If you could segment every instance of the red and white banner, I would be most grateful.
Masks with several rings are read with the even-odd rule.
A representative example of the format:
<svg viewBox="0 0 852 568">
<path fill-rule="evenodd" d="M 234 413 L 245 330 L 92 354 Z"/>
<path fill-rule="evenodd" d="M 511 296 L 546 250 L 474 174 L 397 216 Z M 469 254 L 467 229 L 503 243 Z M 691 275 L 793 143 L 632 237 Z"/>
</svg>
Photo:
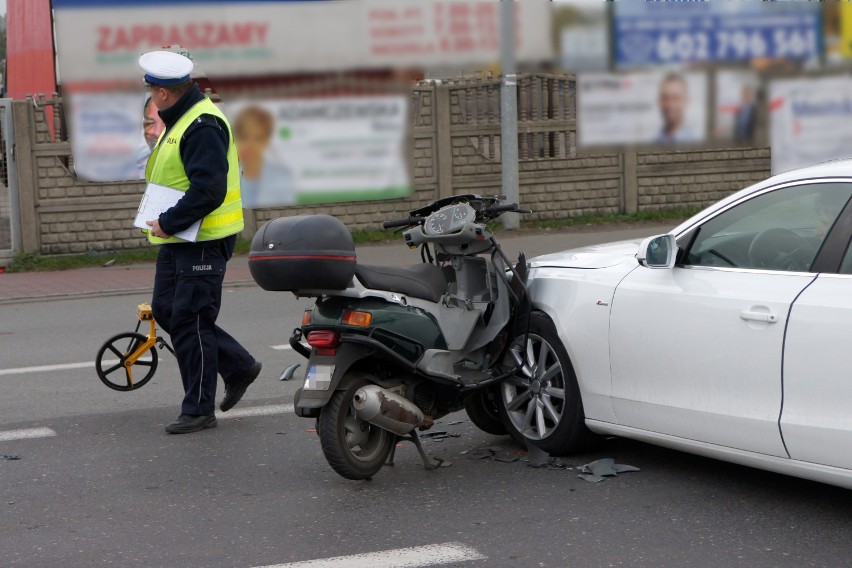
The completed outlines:
<svg viewBox="0 0 852 568">
<path fill-rule="evenodd" d="M 189 0 L 124 2 L 116 0 L 54 0 L 57 46 L 62 83 L 138 79 L 137 57 L 144 52 L 178 44 L 189 51 L 198 68 L 211 77 L 235 77 L 357 69 L 400 68 L 487 64 L 499 60 L 500 8 L 498 0 L 360 0 L 233 2 Z M 521 61 L 542 61 L 551 58 L 550 5 L 546 0 L 526 0 L 516 3 L 517 58 Z"/>
</svg>

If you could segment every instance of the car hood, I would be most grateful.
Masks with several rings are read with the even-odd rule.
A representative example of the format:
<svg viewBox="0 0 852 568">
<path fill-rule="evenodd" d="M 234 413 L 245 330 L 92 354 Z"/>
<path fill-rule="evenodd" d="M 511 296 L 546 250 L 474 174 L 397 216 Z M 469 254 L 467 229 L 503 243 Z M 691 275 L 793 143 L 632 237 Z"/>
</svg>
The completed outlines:
<svg viewBox="0 0 852 568">
<path fill-rule="evenodd" d="M 639 249 L 640 239 L 605 244 L 589 246 L 536 257 L 530 260 L 531 267 L 556 267 L 586 269 L 599 269 L 614 266 L 632 258 L 635 263 L 635 256 Z"/>
</svg>

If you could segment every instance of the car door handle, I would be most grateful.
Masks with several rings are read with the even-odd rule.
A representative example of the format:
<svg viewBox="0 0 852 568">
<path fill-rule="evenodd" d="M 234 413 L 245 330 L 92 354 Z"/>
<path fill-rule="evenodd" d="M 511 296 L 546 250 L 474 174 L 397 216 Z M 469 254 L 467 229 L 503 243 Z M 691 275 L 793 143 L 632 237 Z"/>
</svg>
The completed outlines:
<svg viewBox="0 0 852 568">
<path fill-rule="evenodd" d="M 770 312 L 747 310 L 740 311 L 740 318 L 746 321 L 753 321 L 769 323 L 775 323 L 779 320 L 777 314 Z"/>
</svg>

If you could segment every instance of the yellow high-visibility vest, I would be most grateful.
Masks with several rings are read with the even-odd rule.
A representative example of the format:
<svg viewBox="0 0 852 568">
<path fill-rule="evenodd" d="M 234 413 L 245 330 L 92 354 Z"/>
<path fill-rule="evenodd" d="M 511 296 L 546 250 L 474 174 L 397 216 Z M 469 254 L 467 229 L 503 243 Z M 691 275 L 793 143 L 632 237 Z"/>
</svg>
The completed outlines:
<svg viewBox="0 0 852 568">
<path fill-rule="evenodd" d="M 153 150 L 146 167 L 146 182 L 186 191 L 190 186 L 190 181 L 186 174 L 180 154 L 180 142 L 188 127 L 203 114 L 215 115 L 228 126 L 229 144 L 227 154 L 228 163 L 227 184 L 227 191 L 224 201 L 219 207 L 203 218 L 197 240 L 204 241 L 214 240 L 235 234 L 243 230 L 244 222 L 240 192 L 240 173 L 236 147 L 230 127 L 224 115 L 206 96 L 186 112 L 173 127 L 162 135 Z M 153 236 L 149 230 L 148 238 L 151 243 L 158 244 L 177 242 L 187 242 L 174 236 L 166 239 Z"/>
</svg>

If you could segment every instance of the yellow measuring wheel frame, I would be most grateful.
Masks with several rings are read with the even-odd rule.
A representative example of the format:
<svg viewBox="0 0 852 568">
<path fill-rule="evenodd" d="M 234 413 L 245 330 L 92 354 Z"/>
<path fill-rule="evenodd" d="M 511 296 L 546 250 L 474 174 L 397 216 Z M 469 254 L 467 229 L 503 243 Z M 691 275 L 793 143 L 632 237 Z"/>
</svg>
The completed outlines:
<svg viewBox="0 0 852 568">
<path fill-rule="evenodd" d="M 120 333 L 110 338 L 102 345 L 97 354 L 95 363 L 97 375 L 106 386 L 119 391 L 131 391 L 142 387 L 153 377 L 158 365 L 158 354 L 156 348 L 166 348 L 174 354 L 172 347 L 162 338 L 157 336 L 156 323 L 151 307 L 147 302 L 137 305 L 136 316 L 138 320 L 135 331 Z M 150 325 L 147 336 L 139 333 L 140 326 L 146 322 Z M 134 368 L 143 376 L 134 376 Z"/>
</svg>

